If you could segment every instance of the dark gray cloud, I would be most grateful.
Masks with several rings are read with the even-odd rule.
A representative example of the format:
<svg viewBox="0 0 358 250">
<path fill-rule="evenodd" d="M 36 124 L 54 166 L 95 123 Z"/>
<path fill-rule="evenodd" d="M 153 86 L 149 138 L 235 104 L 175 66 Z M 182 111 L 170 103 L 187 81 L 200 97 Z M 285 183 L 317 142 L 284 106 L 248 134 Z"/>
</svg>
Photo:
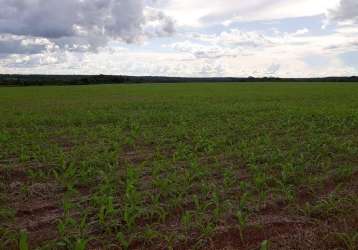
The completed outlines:
<svg viewBox="0 0 358 250">
<path fill-rule="evenodd" d="M 80 10 L 81 6 L 80 1 L 72 0 L 64 0 L 60 1 L 52 0 L 0 0 L 1 9 L 0 12 L 0 33 L 7 33 L 17 35 L 25 35 L 50 38 L 57 38 L 65 36 L 71 36 L 75 34 L 73 26 L 79 23 L 82 15 Z"/>
<path fill-rule="evenodd" d="M 145 34 L 150 37 L 163 36 L 168 36 L 174 33 L 175 31 L 175 24 L 174 20 L 163 13 L 163 12 L 153 8 L 148 8 L 146 12 L 145 17 L 146 26 L 144 30 L 145 30 Z"/>
<path fill-rule="evenodd" d="M 341 1 L 338 8 L 334 10 L 330 11 L 329 15 L 332 20 L 340 22 L 352 22 L 356 24 L 358 24 L 358 1 L 356 0 L 341 0 Z"/>
<path fill-rule="evenodd" d="M 17 36 L 34 37 L 46 38 L 57 45 L 62 49 L 77 50 L 92 50 L 104 45 L 111 39 L 119 40 L 130 43 L 142 40 L 146 37 L 171 35 L 174 31 L 174 24 L 172 20 L 161 11 L 147 7 L 145 0 L 0 0 L 0 34 L 9 34 Z M 13 47 L 0 42 L 0 51 L 4 52 L 9 51 L 13 48 L 13 54 L 18 52 L 25 53 L 21 46 L 13 45 Z M 32 53 L 30 48 L 26 53 Z M 37 52 L 36 48 L 33 52 Z"/>
</svg>

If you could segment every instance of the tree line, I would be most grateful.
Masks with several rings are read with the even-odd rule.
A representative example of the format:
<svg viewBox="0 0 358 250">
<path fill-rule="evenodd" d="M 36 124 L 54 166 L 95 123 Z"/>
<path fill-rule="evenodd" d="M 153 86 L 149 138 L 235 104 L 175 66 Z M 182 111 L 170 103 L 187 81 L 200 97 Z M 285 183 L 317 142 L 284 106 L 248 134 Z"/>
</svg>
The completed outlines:
<svg viewBox="0 0 358 250">
<path fill-rule="evenodd" d="M 335 77 L 313 78 L 287 78 L 265 77 L 261 78 L 249 77 L 245 78 L 235 77 L 197 77 L 199 78 L 191 77 L 174 77 L 152 76 L 137 76 L 115 75 L 30 75 L 0 74 L 0 86 L 30 86 L 53 85 L 79 85 L 102 84 L 121 84 L 150 83 L 202 83 L 207 82 L 211 83 L 218 82 L 264 82 L 336 82 L 358 82 L 358 76 L 346 77 Z"/>
</svg>

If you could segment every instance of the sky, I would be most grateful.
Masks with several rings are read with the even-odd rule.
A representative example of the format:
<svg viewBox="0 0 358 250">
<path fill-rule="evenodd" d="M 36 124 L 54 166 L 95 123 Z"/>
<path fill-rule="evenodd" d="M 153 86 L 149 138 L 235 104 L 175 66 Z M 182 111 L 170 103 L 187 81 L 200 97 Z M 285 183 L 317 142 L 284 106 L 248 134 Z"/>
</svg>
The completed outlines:
<svg viewBox="0 0 358 250">
<path fill-rule="evenodd" d="M 207 77 L 246 77 L 251 76 L 300 77 L 347 76 L 358 75 L 358 0 L 181 0 L 0 0 L 0 74 L 96 74 Z"/>
</svg>

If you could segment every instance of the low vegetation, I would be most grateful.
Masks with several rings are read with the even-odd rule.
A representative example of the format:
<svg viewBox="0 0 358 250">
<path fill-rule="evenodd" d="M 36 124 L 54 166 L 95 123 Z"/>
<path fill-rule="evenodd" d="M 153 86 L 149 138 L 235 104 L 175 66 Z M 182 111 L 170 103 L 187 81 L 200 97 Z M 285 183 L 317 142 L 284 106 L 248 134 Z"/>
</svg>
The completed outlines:
<svg viewBox="0 0 358 250">
<path fill-rule="evenodd" d="M 224 82 L 228 83 L 247 82 L 285 82 L 283 83 L 292 82 L 300 83 L 311 82 L 321 83 L 324 82 L 347 82 L 358 82 L 358 76 L 346 77 L 336 77 L 314 78 L 288 78 L 266 77 L 262 78 L 248 77 L 236 78 L 238 77 L 215 77 L 199 78 L 177 77 L 153 76 L 138 76 L 116 75 L 18 75 L 0 74 L 0 86 L 40 86 L 47 85 L 45 86 L 62 85 L 84 85 L 97 84 L 101 85 L 106 84 L 132 84 L 139 83 L 143 84 L 154 83 L 202 83 L 204 82 L 209 83 Z"/>
<path fill-rule="evenodd" d="M 0 249 L 259 249 L 358 249 L 358 84 L 182 84 L 178 85 L 121 85 L 9 88 L 0 88 Z"/>
</svg>

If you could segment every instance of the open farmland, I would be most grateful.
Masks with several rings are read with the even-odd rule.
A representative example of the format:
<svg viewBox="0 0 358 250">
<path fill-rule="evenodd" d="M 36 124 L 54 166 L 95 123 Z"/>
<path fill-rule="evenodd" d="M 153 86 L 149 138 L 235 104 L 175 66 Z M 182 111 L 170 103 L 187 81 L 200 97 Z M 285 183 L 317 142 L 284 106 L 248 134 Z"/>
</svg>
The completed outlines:
<svg viewBox="0 0 358 250">
<path fill-rule="evenodd" d="M 358 84 L 185 84 L 159 85 L 122 85 L 8 88 L 0 88 L 0 249 L 157 249 L 358 249 Z"/>
</svg>

